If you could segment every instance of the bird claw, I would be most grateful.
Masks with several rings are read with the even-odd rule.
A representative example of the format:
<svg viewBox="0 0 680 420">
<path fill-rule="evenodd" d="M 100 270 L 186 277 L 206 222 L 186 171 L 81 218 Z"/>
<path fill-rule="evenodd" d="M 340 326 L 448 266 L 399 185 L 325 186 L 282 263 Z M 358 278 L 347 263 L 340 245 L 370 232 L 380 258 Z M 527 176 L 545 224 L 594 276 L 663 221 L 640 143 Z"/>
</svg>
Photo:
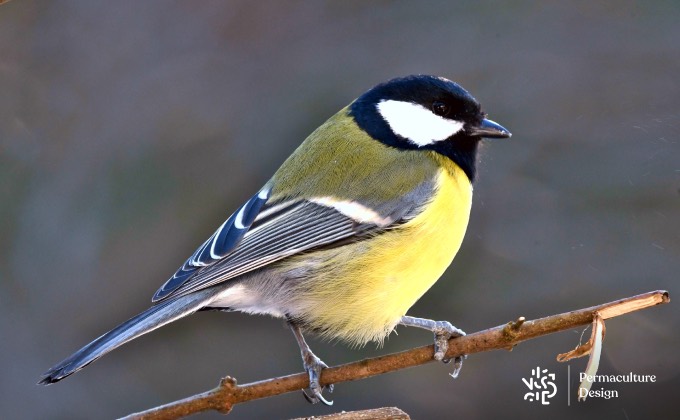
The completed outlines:
<svg viewBox="0 0 680 420">
<path fill-rule="evenodd" d="M 434 342 L 434 359 L 448 364 L 451 360 L 444 357 L 448 349 L 448 342 L 450 338 L 465 336 L 465 332 L 455 327 L 449 321 L 436 321 L 433 331 L 435 337 Z M 459 375 L 463 362 L 467 355 L 454 357 L 454 371 L 450 374 L 454 379 Z"/>
<path fill-rule="evenodd" d="M 322 387 L 319 382 L 321 373 L 323 369 L 328 367 L 325 363 L 312 353 L 309 353 L 304 359 L 304 367 L 309 376 L 309 387 L 302 390 L 304 396 L 310 404 L 315 404 L 321 402 L 326 405 L 329 406 L 333 405 L 333 400 L 329 401 L 324 398 L 322 394 L 323 390 L 328 390 L 328 392 L 332 393 L 334 388 L 333 383 Z"/>
<path fill-rule="evenodd" d="M 450 376 L 455 379 L 458 377 L 462 368 L 464 359 L 467 359 L 467 355 L 461 355 L 463 356 L 459 356 L 455 357 L 454 362 L 454 368 L 453 372 L 450 373 Z M 450 362 L 450 359 L 447 360 Z"/>
</svg>

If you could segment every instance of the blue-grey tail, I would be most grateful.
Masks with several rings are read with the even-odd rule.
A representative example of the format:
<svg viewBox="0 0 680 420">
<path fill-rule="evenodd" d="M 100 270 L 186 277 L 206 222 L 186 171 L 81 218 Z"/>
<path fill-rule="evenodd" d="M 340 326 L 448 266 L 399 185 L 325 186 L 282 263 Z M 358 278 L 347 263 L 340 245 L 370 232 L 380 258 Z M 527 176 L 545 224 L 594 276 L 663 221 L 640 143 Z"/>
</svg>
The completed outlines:
<svg viewBox="0 0 680 420">
<path fill-rule="evenodd" d="M 125 322 L 91 342 L 66 359 L 56 365 L 43 374 L 38 384 L 48 385 L 59 381 L 83 368 L 97 359 L 125 343 L 166 324 L 191 314 L 199 310 L 207 304 L 215 293 L 213 289 L 207 289 L 159 303 L 138 315 Z"/>
</svg>

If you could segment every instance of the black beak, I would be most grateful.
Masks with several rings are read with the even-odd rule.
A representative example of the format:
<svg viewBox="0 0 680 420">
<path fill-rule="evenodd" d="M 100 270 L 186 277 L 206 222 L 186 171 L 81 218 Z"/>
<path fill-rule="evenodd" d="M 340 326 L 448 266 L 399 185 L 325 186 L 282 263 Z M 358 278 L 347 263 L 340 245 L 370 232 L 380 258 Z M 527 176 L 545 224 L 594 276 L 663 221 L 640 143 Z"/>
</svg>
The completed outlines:
<svg viewBox="0 0 680 420">
<path fill-rule="evenodd" d="M 466 133 L 470 136 L 474 137 L 493 138 L 508 138 L 513 135 L 506 129 L 493 121 L 484 118 L 479 126 L 470 126 L 466 129 Z"/>
</svg>

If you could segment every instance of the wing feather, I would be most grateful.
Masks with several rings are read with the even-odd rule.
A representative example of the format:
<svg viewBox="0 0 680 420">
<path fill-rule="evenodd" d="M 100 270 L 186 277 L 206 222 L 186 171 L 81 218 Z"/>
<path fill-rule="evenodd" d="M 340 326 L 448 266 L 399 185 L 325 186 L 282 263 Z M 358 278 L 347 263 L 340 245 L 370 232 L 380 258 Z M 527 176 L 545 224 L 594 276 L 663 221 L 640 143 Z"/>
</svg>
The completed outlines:
<svg viewBox="0 0 680 420">
<path fill-rule="evenodd" d="M 339 200 L 334 203 L 328 196 L 321 199 L 306 199 L 298 198 L 271 203 L 267 203 L 271 189 L 267 186 L 245 203 L 220 226 L 155 294 L 152 301 L 157 302 L 172 296 L 180 296 L 215 285 L 296 254 L 317 248 L 339 246 L 367 237 L 388 229 L 410 218 L 431 195 L 434 190 L 434 182 L 424 182 L 412 191 L 388 203 L 382 203 L 379 209 L 367 205 Z M 367 220 L 365 215 L 375 215 L 375 220 Z"/>
<path fill-rule="evenodd" d="M 173 294 L 181 295 L 209 287 L 295 254 L 320 246 L 325 245 L 357 235 L 354 221 L 338 212 L 310 202 L 304 202 L 302 206 L 296 207 L 292 212 L 282 214 L 259 232 L 243 239 L 240 245 L 230 254 L 220 261 L 210 266 L 203 268 Z"/>
<path fill-rule="evenodd" d="M 157 302 L 172 295 L 200 271 L 201 267 L 207 267 L 222 259 L 235 249 L 245 235 L 269 197 L 270 187 L 266 186 L 244 204 L 221 225 L 214 234 L 195 251 L 192 255 L 162 287 L 153 296 L 152 301 Z"/>
</svg>

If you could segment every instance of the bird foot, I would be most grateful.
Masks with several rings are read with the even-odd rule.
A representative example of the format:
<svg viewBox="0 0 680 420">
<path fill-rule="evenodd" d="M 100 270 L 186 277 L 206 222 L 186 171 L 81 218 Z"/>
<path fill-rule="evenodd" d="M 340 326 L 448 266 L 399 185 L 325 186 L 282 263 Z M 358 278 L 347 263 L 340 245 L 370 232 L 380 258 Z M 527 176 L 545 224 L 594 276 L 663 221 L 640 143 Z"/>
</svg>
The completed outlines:
<svg viewBox="0 0 680 420">
<path fill-rule="evenodd" d="M 449 321 L 434 321 L 429 319 L 407 316 L 403 316 L 400 321 L 401 325 L 426 329 L 434 333 L 434 359 L 445 363 L 449 363 L 451 359 L 444 359 L 448 349 L 448 342 L 450 338 L 465 336 L 465 332 L 455 327 Z M 464 355 L 455 357 L 454 371 L 450 374 L 453 378 L 457 377 L 461 370 L 463 361 L 468 355 Z"/>
<path fill-rule="evenodd" d="M 448 342 L 450 338 L 465 336 L 465 332 L 455 327 L 449 321 L 436 321 L 433 329 L 432 330 L 434 334 L 434 358 L 445 363 L 449 363 L 451 360 L 444 357 L 448 349 Z M 468 357 L 466 355 L 454 357 L 454 371 L 450 374 L 454 379 L 458 376 L 462 368 L 463 360 Z"/>
<path fill-rule="evenodd" d="M 436 321 L 432 331 L 435 337 L 434 358 L 439 361 L 443 361 L 448 348 L 448 340 L 453 337 L 466 336 L 465 332 L 455 327 L 449 321 Z"/>
<path fill-rule="evenodd" d="M 325 363 L 310 351 L 303 356 L 304 367 L 309 376 L 309 387 L 302 390 L 304 396 L 312 405 L 321 402 L 328 406 L 333 405 L 333 401 L 329 401 L 324 398 L 322 394 L 325 389 L 332 394 L 334 386 L 330 384 L 322 387 L 319 382 L 322 369 L 329 367 Z"/>
</svg>

